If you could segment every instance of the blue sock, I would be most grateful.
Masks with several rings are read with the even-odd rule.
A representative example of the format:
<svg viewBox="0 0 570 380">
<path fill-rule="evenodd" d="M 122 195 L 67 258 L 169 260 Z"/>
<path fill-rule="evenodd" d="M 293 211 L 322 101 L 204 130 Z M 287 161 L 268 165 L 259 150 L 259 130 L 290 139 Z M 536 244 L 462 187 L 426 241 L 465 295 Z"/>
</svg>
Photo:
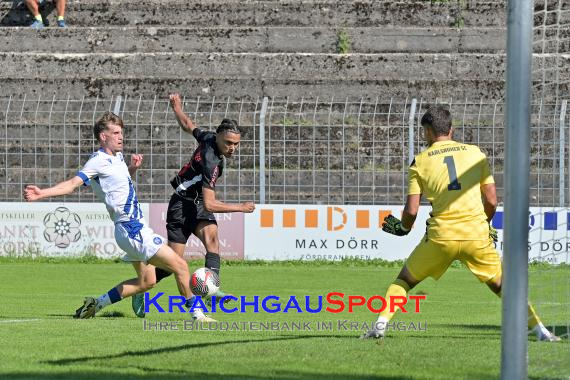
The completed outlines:
<svg viewBox="0 0 570 380">
<path fill-rule="evenodd" d="M 187 309 L 190 309 L 192 306 L 196 297 L 194 294 L 192 297 L 187 299 L 185 305 Z"/>
</svg>

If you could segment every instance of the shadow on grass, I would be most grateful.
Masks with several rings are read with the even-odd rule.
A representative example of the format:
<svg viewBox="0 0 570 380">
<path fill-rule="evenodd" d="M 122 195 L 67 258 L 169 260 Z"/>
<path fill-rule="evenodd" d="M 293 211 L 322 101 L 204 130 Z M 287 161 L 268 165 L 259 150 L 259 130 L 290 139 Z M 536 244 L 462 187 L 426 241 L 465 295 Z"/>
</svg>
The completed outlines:
<svg viewBox="0 0 570 380">
<path fill-rule="evenodd" d="M 97 318 L 129 318 L 134 319 L 134 317 L 128 317 L 125 313 L 118 311 L 106 311 L 96 315 Z M 46 314 L 47 317 L 52 317 L 73 319 L 74 315 L 72 314 Z"/>
<path fill-rule="evenodd" d="M 251 339 L 235 340 L 211 342 L 196 343 L 145 350 L 127 351 L 121 353 L 98 356 L 85 356 L 81 357 L 55 360 L 45 361 L 41 363 L 55 365 L 69 365 L 86 362 L 101 360 L 106 360 L 127 357 L 135 357 L 162 354 L 194 349 L 202 349 L 214 346 L 219 346 L 231 344 L 243 344 L 265 342 L 293 340 L 323 338 L 332 338 L 355 339 L 355 336 L 335 335 L 302 335 L 300 336 L 283 336 L 264 339 Z"/>
<path fill-rule="evenodd" d="M 486 331 L 500 332 L 501 330 L 501 326 L 499 325 L 476 324 L 434 324 L 432 325 L 445 328 L 458 329 L 465 329 L 470 330 L 483 331 L 488 330 Z"/>
<path fill-rule="evenodd" d="M 202 378 L 210 380 L 217 379 L 305 379 L 358 380 L 372 379 L 393 380 L 411 380 L 415 377 L 373 375 L 357 375 L 324 373 L 313 373 L 291 370 L 276 370 L 267 375 L 218 374 L 214 374 L 206 372 L 176 372 L 168 373 L 168 370 L 158 370 L 151 368 L 142 366 L 134 368 L 146 372 L 145 374 L 116 374 L 100 371 L 83 371 L 43 373 L 32 373 L 28 372 L 16 373 L 0 373 L 1 379 L 35 379 L 56 380 L 54 379 L 71 380 L 103 379 L 110 380 L 141 379 L 171 380 L 178 379 L 187 379 L 191 376 L 195 378 Z"/>
<path fill-rule="evenodd" d="M 496 334 L 500 337 L 502 329 L 500 325 L 485 325 L 475 324 L 471 325 L 463 324 L 437 324 L 437 326 L 447 328 L 458 328 L 477 331 L 487 331 L 493 334 Z M 546 325 L 546 328 L 553 332 L 564 340 L 568 340 L 570 333 L 570 325 Z M 486 334 L 487 336 L 490 334 Z"/>
<path fill-rule="evenodd" d="M 193 367 L 189 366 L 188 370 L 179 370 L 159 369 L 145 365 L 152 355 L 196 349 L 205 349 L 209 347 L 233 344 L 242 344 L 319 338 L 350 339 L 355 339 L 355 336 L 335 335 L 306 335 L 302 336 L 282 336 L 265 339 L 248 339 L 212 342 L 196 343 L 145 350 L 127 351 L 121 353 L 98 356 L 88 356 L 40 362 L 55 366 L 73 366 L 79 364 L 84 364 L 94 361 L 133 357 L 133 365 L 128 367 L 129 370 L 142 371 L 144 374 L 120 374 L 98 371 L 76 371 L 74 367 L 64 371 L 50 373 L 12 373 L 0 374 L 3 379 L 80 379 L 121 379 L 141 378 L 165 380 L 176 379 L 186 379 L 190 376 L 198 378 L 219 379 L 327 379 L 338 380 L 345 379 L 350 380 L 373 379 L 402 380 L 413 379 L 413 377 L 373 375 L 356 375 L 329 373 L 311 373 L 293 370 L 270 370 L 271 374 L 263 375 L 224 374 L 224 375 L 193 371 Z M 265 371 L 261 368 L 259 372 Z"/>
<path fill-rule="evenodd" d="M 555 335 L 559 336 L 564 340 L 570 341 L 570 325 L 547 325 L 546 327 L 552 331 L 553 331 Z"/>
<path fill-rule="evenodd" d="M 122 312 L 118 311 L 107 311 L 97 315 L 98 318 L 102 318 L 100 317 L 107 318 L 125 318 L 126 316 L 126 314 Z"/>
</svg>

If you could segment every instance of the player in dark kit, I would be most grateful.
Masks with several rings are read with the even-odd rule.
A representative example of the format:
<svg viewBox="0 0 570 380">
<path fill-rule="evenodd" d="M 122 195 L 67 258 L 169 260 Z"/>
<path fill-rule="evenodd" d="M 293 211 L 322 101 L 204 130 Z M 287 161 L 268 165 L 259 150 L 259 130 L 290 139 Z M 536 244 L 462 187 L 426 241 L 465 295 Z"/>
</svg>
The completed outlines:
<svg viewBox="0 0 570 380">
<path fill-rule="evenodd" d="M 236 152 L 240 141 L 241 134 L 236 120 L 224 119 L 215 132 L 208 132 L 196 127 L 190 118 L 183 112 L 181 99 L 179 94 L 170 94 L 170 103 L 180 126 L 184 131 L 193 135 L 199 143 L 190 160 L 171 181 L 174 192 L 170 200 L 167 213 L 167 223 L 168 245 L 182 258 L 188 238 L 193 234 L 200 239 L 206 250 L 205 267 L 209 268 L 219 275 L 220 267 L 218 228 L 214 213 L 242 212 L 249 213 L 254 212 L 255 206 L 253 202 L 247 202 L 239 204 L 226 203 L 216 199 L 215 186 L 218 179 L 222 174 L 224 166 L 224 157 L 229 158 Z M 139 318 L 144 316 L 144 298 L 140 296 L 133 299 L 133 309 Z M 156 268 L 156 282 L 170 275 L 169 272 Z M 218 299 L 226 294 L 220 291 L 216 295 Z"/>
</svg>

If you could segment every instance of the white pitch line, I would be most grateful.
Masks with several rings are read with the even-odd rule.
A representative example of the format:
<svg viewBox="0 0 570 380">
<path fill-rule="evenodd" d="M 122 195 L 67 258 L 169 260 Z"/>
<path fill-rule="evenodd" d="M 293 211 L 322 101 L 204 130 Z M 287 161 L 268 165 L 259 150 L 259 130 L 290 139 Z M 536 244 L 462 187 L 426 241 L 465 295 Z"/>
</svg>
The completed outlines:
<svg viewBox="0 0 570 380">
<path fill-rule="evenodd" d="M 34 319 L 22 319 L 4 320 L 0 320 L 0 323 L 17 323 L 30 322 L 39 321 L 42 319 L 37 319 L 38 318 Z"/>
</svg>

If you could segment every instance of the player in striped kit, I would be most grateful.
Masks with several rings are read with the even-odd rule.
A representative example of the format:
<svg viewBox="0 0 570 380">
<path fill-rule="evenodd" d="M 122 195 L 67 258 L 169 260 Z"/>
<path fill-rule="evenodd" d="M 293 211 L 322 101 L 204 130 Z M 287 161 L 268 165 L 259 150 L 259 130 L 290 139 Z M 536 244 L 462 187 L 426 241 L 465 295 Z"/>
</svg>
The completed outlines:
<svg viewBox="0 0 570 380">
<path fill-rule="evenodd" d="M 131 177 L 141 165 L 143 157 L 133 153 L 129 167 L 125 162 L 123 155 L 123 122 L 121 118 L 107 111 L 95 124 L 93 132 L 100 145 L 100 149 L 93 153 L 85 165 L 75 176 L 52 187 L 43 189 L 33 185 L 27 186 L 24 191 L 25 201 L 33 201 L 72 193 L 79 185 L 91 185 L 96 196 L 104 203 L 115 226 L 115 238 L 118 245 L 126 253 L 124 260 L 132 263 L 138 277 L 121 282 L 99 298 L 87 297 L 81 307 L 76 311 L 75 318 L 91 318 L 102 308 L 136 294 L 140 294 L 153 287 L 156 283 L 155 266 L 174 273 L 179 292 L 189 301 L 193 296 L 189 288 L 189 274 L 186 262 L 180 257 L 165 243 L 165 239 L 155 233 L 146 225 Z M 194 312 L 194 318 L 200 321 L 213 321 L 205 315 L 197 308 Z"/>
</svg>

